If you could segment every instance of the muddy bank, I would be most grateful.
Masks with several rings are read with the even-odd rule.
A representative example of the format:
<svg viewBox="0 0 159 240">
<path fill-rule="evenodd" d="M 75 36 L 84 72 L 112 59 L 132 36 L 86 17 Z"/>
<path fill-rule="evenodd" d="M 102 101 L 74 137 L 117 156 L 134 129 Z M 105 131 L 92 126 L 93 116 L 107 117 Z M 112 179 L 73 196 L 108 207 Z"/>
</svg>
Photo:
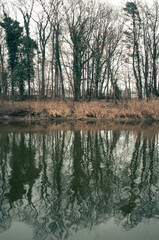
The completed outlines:
<svg viewBox="0 0 159 240">
<path fill-rule="evenodd" d="M 0 123 L 20 122 L 39 123 L 46 122 L 50 123 L 54 122 L 81 121 L 92 121 L 90 122 L 99 121 L 132 122 L 152 122 L 159 121 L 159 99 L 148 101 L 144 100 L 140 101 L 136 100 L 122 101 L 118 101 L 117 103 L 111 102 L 107 102 L 103 100 L 99 101 L 85 102 L 74 102 L 70 100 L 65 100 L 35 101 L 13 102 L 9 102 L 0 103 Z"/>
<path fill-rule="evenodd" d="M 93 116 L 87 116 L 79 117 L 79 118 L 75 116 L 63 116 L 59 115 L 55 116 L 47 114 L 39 113 L 30 113 L 18 112 L 18 115 L 17 113 L 9 114 L 1 114 L 0 117 L 0 124 L 6 124 L 18 122 L 32 123 L 43 124 L 47 123 L 49 124 L 59 122 L 57 123 L 70 122 L 87 122 L 85 123 L 105 122 L 122 123 L 126 122 L 127 123 L 133 123 L 137 124 L 141 122 L 149 123 L 158 122 L 159 122 L 159 119 L 154 118 L 151 116 L 145 117 L 140 118 L 140 117 L 135 115 L 131 115 L 123 116 L 123 115 L 113 118 L 107 117 L 97 118 Z"/>
</svg>

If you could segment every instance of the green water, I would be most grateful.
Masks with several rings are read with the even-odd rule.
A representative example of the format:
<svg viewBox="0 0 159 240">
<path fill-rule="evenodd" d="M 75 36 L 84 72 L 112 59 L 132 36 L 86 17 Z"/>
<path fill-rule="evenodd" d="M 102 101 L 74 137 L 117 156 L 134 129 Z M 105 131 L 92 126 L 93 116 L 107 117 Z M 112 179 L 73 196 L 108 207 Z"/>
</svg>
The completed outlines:
<svg viewBox="0 0 159 240">
<path fill-rule="evenodd" d="M 143 134 L 142 131 L 136 132 L 124 130 L 120 131 L 105 130 L 101 131 L 75 131 L 71 130 L 63 131 L 37 132 L 27 132 L 18 129 L 17 131 L 6 131 L 3 129 L 0 133 L 0 240 L 55 240 L 53 239 L 63 240 L 159 240 L 159 230 L 159 132 L 150 136 Z"/>
</svg>

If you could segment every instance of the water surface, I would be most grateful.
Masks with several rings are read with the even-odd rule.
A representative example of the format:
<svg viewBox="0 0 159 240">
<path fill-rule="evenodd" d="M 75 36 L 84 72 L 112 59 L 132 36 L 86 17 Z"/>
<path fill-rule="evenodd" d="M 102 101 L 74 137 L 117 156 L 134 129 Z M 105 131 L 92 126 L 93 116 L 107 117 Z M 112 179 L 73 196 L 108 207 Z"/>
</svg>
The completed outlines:
<svg viewBox="0 0 159 240">
<path fill-rule="evenodd" d="M 159 232 L 159 136 L 158 131 L 152 134 L 145 134 L 144 131 L 116 130 L 79 130 L 29 131 L 18 128 L 17 131 L 3 129 L 0 133 L 0 239 L 3 240 L 52 240 L 56 239 L 61 240 L 125 240 L 158 240 Z"/>
</svg>

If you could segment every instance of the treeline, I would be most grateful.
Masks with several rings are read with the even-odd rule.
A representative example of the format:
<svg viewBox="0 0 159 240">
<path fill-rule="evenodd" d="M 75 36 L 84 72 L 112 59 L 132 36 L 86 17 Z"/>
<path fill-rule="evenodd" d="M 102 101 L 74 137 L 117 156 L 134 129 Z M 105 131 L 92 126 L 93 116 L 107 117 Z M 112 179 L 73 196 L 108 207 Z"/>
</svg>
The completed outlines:
<svg viewBox="0 0 159 240">
<path fill-rule="evenodd" d="M 33 96 L 38 96 L 42 98 L 50 97 L 61 98 L 70 97 L 76 100 L 82 99 L 121 98 L 136 98 L 141 99 L 159 95 L 159 81 L 158 77 L 159 57 L 159 5 L 157 1 L 150 6 L 144 3 L 135 1 L 127 2 L 121 7 L 115 8 L 105 3 L 101 3 L 94 1 L 74 0 L 53 0 L 49 1 L 39 0 L 16 0 L 11 5 L 11 0 L 8 5 L 1 5 L 0 26 L 0 93 L 2 98 L 13 98 L 17 97 L 21 99 L 30 98 Z M 23 21 L 18 22 L 17 17 L 18 15 Z"/>
</svg>

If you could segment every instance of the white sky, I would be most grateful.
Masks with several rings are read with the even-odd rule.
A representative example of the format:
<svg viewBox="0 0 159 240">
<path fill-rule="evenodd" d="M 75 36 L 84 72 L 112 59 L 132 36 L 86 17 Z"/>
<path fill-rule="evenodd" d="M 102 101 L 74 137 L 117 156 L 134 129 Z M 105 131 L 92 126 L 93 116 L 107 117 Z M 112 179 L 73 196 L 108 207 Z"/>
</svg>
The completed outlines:
<svg viewBox="0 0 159 240">
<path fill-rule="evenodd" d="M 126 2 L 129 1 L 135 1 L 133 0 L 95 0 L 98 2 L 104 2 L 112 5 L 116 7 L 122 8 L 124 7 Z M 149 5 L 150 5 L 154 2 L 156 1 L 159 2 L 159 0 L 136 0 L 136 1 L 145 3 L 145 2 Z M 3 2 L 5 6 L 5 3 L 13 3 L 16 1 L 14 0 L 0 0 L 0 3 Z M 16 17 L 18 21 L 23 22 L 23 16 L 22 18 L 21 14 L 17 14 L 19 15 Z M 12 13 L 15 14 L 16 14 L 16 12 Z"/>
<path fill-rule="evenodd" d="M 132 0 L 99 0 L 101 1 L 113 4 L 114 5 L 121 5 L 122 3 L 122 6 L 125 2 L 130 1 L 134 1 Z M 142 2 L 153 3 L 154 1 L 158 1 L 159 3 L 159 0 L 138 0 L 136 1 Z M 4 2 L 14 2 L 14 0 L 0 0 L 1 3 L 1 1 Z"/>
<path fill-rule="evenodd" d="M 103 2 L 112 3 L 110 4 L 118 6 L 122 5 L 123 7 L 124 3 L 126 3 L 128 1 L 132 1 L 130 0 L 103 0 Z M 146 2 L 147 4 L 151 4 L 155 1 L 154 0 L 140 0 L 142 1 L 138 0 L 138 2 Z M 158 2 L 159 2 L 159 0 L 155 0 Z"/>
</svg>

